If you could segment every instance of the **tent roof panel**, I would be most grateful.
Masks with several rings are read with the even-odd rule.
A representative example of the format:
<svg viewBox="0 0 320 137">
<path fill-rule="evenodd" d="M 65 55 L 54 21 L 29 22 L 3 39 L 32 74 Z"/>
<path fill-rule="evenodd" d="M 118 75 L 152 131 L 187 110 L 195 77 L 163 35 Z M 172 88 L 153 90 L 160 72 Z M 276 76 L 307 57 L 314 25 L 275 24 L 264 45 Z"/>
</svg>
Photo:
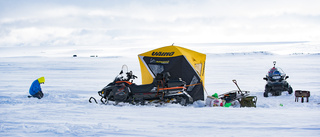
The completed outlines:
<svg viewBox="0 0 320 137">
<path fill-rule="evenodd" d="M 180 56 L 182 55 L 196 57 L 201 59 L 199 60 L 201 60 L 205 59 L 206 55 L 198 52 L 181 47 L 171 45 L 173 46 L 167 46 L 155 49 L 141 54 L 139 54 L 139 56 L 156 57 L 171 57 Z"/>
</svg>

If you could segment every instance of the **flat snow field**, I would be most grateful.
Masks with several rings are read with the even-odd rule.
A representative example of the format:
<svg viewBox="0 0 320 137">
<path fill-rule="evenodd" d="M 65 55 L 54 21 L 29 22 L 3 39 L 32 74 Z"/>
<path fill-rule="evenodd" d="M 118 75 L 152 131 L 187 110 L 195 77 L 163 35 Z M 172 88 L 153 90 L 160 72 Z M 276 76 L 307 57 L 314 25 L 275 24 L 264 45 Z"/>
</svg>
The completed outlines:
<svg viewBox="0 0 320 137">
<path fill-rule="evenodd" d="M 88 99 L 92 96 L 98 98 L 97 92 L 113 80 L 120 70 L 124 63 L 139 77 L 136 81 L 137 85 L 141 83 L 140 69 L 137 55 L 128 56 L 80 57 L 75 58 L 69 57 L 22 56 L 10 57 L 0 57 L 0 136 L 120 136 L 154 136 L 158 137 L 167 136 L 268 136 L 311 136 L 320 137 L 320 54 L 290 54 L 282 55 L 265 52 L 245 52 L 241 53 L 207 53 L 205 87 L 209 95 L 216 93 L 220 94 L 237 89 L 231 79 L 236 79 L 241 89 L 250 91 L 254 95 L 258 97 L 257 108 L 221 107 L 205 107 L 203 101 L 199 101 L 189 106 L 184 107 L 177 104 L 168 104 L 158 107 L 152 105 L 140 106 L 125 104 L 119 106 L 96 104 L 89 104 Z M 294 90 L 302 89 L 312 91 L 309 103 L 296 102 L 293 94 L 284 93 L 280 96 L 263 98 L 264 87 L 266 82 L 262 79 L 273 65 L 273 60 L 277 60 L 277 66 L 282 68 L 290 78 L 288 80 Z M 45 84 L 41 85 L 45 95 L 43 99 L 27 98 L 30 85 L 33 81 L 43 75 L 46 79 Z"/>
</svg>

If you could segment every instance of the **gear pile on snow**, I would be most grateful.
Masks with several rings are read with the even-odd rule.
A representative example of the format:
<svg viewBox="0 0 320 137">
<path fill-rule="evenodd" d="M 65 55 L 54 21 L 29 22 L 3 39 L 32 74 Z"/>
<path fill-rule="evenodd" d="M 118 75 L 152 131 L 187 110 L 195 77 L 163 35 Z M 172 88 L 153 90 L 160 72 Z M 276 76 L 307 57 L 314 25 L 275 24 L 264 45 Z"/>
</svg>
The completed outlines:
<svg viewBox="0 0 320 137">
<path fill-rule="evenodd" d="M 232 80 L 235 84 L 237 86 L 238 90 L 235 90 L 219 95 L 216 93 L 214 95 L 210 96 L 207 97 L 206 102 L 206 106 L 211 107 L 219 106 L 224 107 L 235 106 L 239 104 L 240 104 L 240 107 L 256 107 L 257 97 L 255 96 L 250 96 L 249 93 L 251 92 L 247 91 L 242 91 L 239 87 L 236 80 Z"/>
</svg>

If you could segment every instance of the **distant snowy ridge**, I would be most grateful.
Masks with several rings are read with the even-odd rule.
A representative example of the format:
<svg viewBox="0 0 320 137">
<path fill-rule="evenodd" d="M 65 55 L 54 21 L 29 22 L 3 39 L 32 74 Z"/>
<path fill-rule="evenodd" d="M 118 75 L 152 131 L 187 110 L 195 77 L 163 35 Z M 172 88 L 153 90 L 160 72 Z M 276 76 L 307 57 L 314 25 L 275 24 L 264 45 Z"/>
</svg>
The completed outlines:
<svg viewBox="0 0 320 137">
<path fill-rule="evenodd" d="M 71 57 L 76 54 L 79 57 L 89 57 L 93 56 L 104 57 L 111 57 L 128 56 L 132 57 L 144 52 L 167 45 L 157 44 L 140 46 L 144 44 L 139 45 L 135 44 L 123 44 L 125 45 L 105 46 L 73 46 L 54 46 L 50 47 L 46 46 L 38 46 L 30 47 L 26 46 L 18 47 L 0 47 L 0 57 L 13 57 L 34 56 L 57 57 Z M 230 55 L 296 55 L 301 53 L 309 55 L 309 54 L 316 55 L 320 54 L 319 43 L 315 42 L 273 42 L 269 43 L 204 43 L 206 44 L 198 43 L 180 43 L 175 44 L 175 45 L 190 49 L 201 53 L 210 54 L 215 54 L 219 55 L 223 54 Z"/>
<path fill-rule="evenodd" d="M 266 51 L 255 51 L 251 52 L 240 52 L 224 53 L 205 53 L 208 55 L 228 55 L 235 56 L 250 55 L 278 55 L 275 53 L 270 52 Z M 291 54 L 287 54 L 290 55 L 320 55 L 320 53 L 293 53 Z"/>
<path fill-rule="evenodd" d="M 246 52 L 232 53 L 224 53 L 227 55 L 275 55 L 273 53 L 265 51 L 255 51 L 251 52 Z"/>
<path fill-rule="evenodd" d="M 292 55 L 320 55 L 320 53 L 291 53 L 293 54 L 289 54 Z"/>
</svg>

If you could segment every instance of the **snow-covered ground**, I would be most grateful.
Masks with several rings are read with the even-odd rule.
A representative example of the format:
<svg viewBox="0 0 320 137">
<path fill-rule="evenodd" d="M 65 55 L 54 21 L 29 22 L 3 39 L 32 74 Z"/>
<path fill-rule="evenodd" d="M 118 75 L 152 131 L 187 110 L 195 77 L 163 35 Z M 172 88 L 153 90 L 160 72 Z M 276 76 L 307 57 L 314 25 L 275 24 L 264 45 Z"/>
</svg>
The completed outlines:
<svg viewBox="0 0 320 137">
<path fill-rule="evenodd" d="M 205 107 L 203 102 L 197 102 L 192 105 L 184 107 L 176 104 L 168 104 L 160 107 L 150 106 L 141 106 L 125 105 L 121 106 L 90 104 L 87 99 L 92 96 L 98 98 L 97 92 L 109 83 L 119 72 L 124 63 L 140 78 L 140 69 L 137 54 L 162 46 L 125 47 L 103 48 L 99 47 L 93 48 L 80 47 L 79 49 L 62 47 L 58 50 L 52 47 L 0 47 L 0 136 L 291 136 L 320 136 L 320 45 L 306 42 L 297 43 L 283 43 L 219 44 L 184 44 L 178 45 L 207 54 L 205 87 L 209 95 L 216 93 L 220 94 L 237 89 L 231 80 L 236 79 L 241 89 L 251 91 L 251 95 L 256 95 L 258 99 L 256 108 L 240 108 L 236 107 L 224 108 L 217 107 L 213 108 Z M 311 91 L 310 103 L 295 102 L 295 97 L 284 92 L 282 96 L 264 98 L 263 94 L 265 82 L 263 78 L 271 67 L 273 60 L 277 60 L 277 66 L 282 68 L 290 78 L 288 80 L 294 90 L 301 89 Z M 44 99 L 27 98 L 29 88 L 33 80 L 43 76 L 47 79 L 45 84 L 41 85 L 45 95 Z M 77 54 L 78 58 L 73 58 L 72 54 Z M 140 84 L 142 80 L 138 79 L 136 83 Z M 98 57 L 90 57 L 90 55 L 98 55 Z"/>
</svg>

